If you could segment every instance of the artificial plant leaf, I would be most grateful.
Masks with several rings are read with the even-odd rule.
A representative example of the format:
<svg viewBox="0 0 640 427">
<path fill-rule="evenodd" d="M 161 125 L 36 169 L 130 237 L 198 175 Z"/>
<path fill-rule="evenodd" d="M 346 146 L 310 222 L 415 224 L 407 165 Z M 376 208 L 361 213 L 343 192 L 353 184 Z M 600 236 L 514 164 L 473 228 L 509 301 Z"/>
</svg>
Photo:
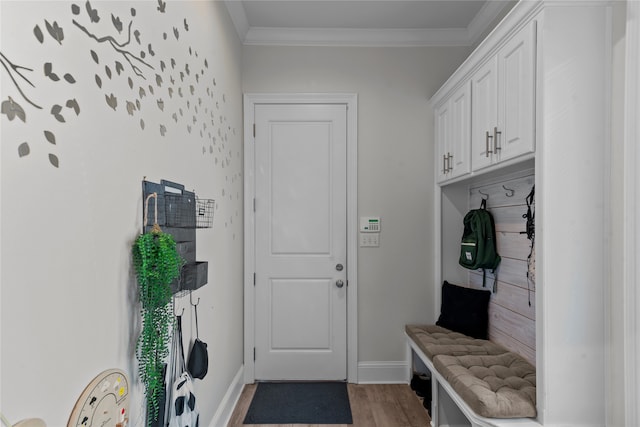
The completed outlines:
<svg viewBox="0 0 640 427">
<path fill-rule="evenodd" d="M 43 33 L 38 25 L 36 25 L 33 31 L 35 36 L 40 43 L 43 43 L 44 39 Z"/>
<path fill-rule="evenodd" d="M 53 133 L 47 130 L 45 130 L 44 133 L 45 137 L 49 143 L 50 143 L 54 145 L 56 144 L 56 139 Z"/>
<path fill-rule="evenodd" d="M 18 150 L 19 157 L 23 157 L 30 154 L 30 148 L 28 143 L 27 142 L 23 142 L 23 143 L 19 145 Z"/>
<path fill-rule="evenodd" d="M 57 168 L 59 167 L 59 161 L 57 156 L 53 154 L 50 153 L 48 157 L 49 157 L 49 160 L 52 165 Z"/>
</svg>

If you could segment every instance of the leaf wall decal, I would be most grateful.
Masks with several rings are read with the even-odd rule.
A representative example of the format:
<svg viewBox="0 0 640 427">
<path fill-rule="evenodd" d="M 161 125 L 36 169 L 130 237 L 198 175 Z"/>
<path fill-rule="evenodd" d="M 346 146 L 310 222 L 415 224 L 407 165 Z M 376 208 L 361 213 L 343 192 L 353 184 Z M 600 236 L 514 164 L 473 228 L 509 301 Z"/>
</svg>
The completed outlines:
<svg viewBox="0 0 640 427">
<path fill-rule="evenodd" d="M 71 5 L 72 14 L 75 15 L 79 15 L 80 11 L 80 7 L 78 5 L 74 4 Z"/>
<path fill-rule="evenodd" d="M 33 31 L 35 36 L 40 43 L 43 43 L 44 39 L 43 33 L 38 25 L 36 25 Z"/>
<path fill-rule="evenodd" d="M 96 64 L 99 64 L 99 58 L 96 52 L 92 50 L 90 50 L 91 55 L 93 59 Z"/>
<path fill-rule="evenodd" d="M 132 17 L 135 17 L 136 15 L 136 10 L 135 8 L 131 8 L 130 11 Z"/>
<path fill-rule="evenodd" d="M 143 131 L 145 128 L 145 123 L 143 119 L 140 119 L 140 126 Z"/>
<path fill-rule="evenodd" d="M 165 70 L 166 66 L 164 62 L 164 61 L 161 60 L 160 63 L 161 71 L 163 72 Z"/>
<path fill-rule="evenodd" d="M 163 136 L 164 137 L 166 133 L 166 127 L 164 125 L 160 125 L 160 130 L 161 136 Z"/>
<path fill-rule="evenodd" d="M 90 4 L 89 0 L 87 0 L 86 5 L 86 9 L 91 22 L 95 23 L 99 22 L 100 18 L 97 10 L 92 8 Z"/>
<path fill-rule="evenodd" d="M 189 31 L 189 28 L 186 18 L 184 20 L 184 27 L 186 31 Z"/>
<path fill-rule="evenodd" d="M 133 84 L 134 84 L 132 79 L 131 78 L 130 76 L 128 79 L 128 84 L 131 90 L 132 88 L 133 90 Z"/>
<path fill-rule="evenodd" d="M 79 115 L 80 111 L 80 108 L 78 103 L 76 99 L 74 98 L 75 99 L 71 99 L 67 100 L 66 105 L 69 108 L 73 109 L 76 115 Z"/>
<path fill-rule="evenodd" d="M 23 142 L 23 143 L 19 145 L 18 150 L 19 157 L 23 157 L 29 155 L 30 153 L 30 148 L 28 143 L 27 142 Z"/>
<path fill-rule="evenodd" d="M 51 110 L 51 114 L 60 122 L 64 123 L 65 121 L 64 117 L 59 113 L 62 111 L 62 107 L 60 105 L 56 104 L 54 104 Z"/>
<path fill-rule="evenodd" d="M 108 78 L 111 79 L 112 75 L 111 69 L 110 69 L 108 65 L 105 65 L 105 72 Z"/>
<path fill-rule="evenodd" d="M 105 93 L 105 98 L 108 105 L 115 111 L 117 107 L 117 99 L 112 92 L 110 95 L 106 95 Z"/>
<path fill-rule="evenodd" d="M 45 137 L 49 143 L 53 144 L 54 145 L 56 144 L 56 140 L 55 137 L 53 133 L 47 130 L 45 130 L 44 133 Z"/>
<path fill-rule="evenodd" d="M 8 99 L 2 102 L 0 110 L 3 115 L 4 113 L 11 122 L 17 116 L 21 121 L 26 122 L 26 114 L 23 108 L 9 96 Z"/>
<path fill-rule="evenodd" d="M 46 19 L 45 21 L 45 25 L 48 32 L 51 36 L 55 40 L 60 44 L 62 44 L 62 40 L 64 39 L 64 34 L 63 29 L 59 26 L 57 22 L 55 21 L 51 25 Z"/>
<path fill-rule="evenodd" d="M 179 38 L 179 32 L 177 28 L 175 27 L 173 27 L 173 32 L 176 39 L 177 41 Z"/>
<path fill-rule="evenodd" d="M 134 111 L 136 110 L 136 106 L 132 102 L 128 101 L 126 103 L 126 108 L 129 115 L 133 116 Z"/>
<path fill-rule="evenodd" d="M 95 80 L 98 87 L 101 88 L 102 86 L 102 81 L 99 75 L 96 74 L 95 76 Z"/>
<path fill-rule="evenodd" d="M 144 97 L 146 96 L 146 92 L 145 92 L 144 88 L 140 87 L 139 90 L 139 94 L 140 98 Z"/>
<path fill-rule="evenodd" d="M 136 30 L 134 32 L 134 37 L 136 40 L 139 45 L 140 43 L 140 31 Z"/>
<path fill-rule="evenodd" d="M 76 83 L 76 81 L 72 75 L 68 73 L 66 73 L 63 77 L 68 83 L 72 84 Z"/>
<path fill-rule="evenodd" d="M 156 83 L 158 87 L 161 87 L 163 81 L 161 76 L 158 74 L 156 74 Z"/>
<path fill-rule="evenodd" d="M 124 72 L 124 68 L 123 65 L 119 61 L 115 61 L 115 69 L 117 74 L 120 75 L 123 70 Z"/>
<path fill-rule="evenodd" d="M 59 168 L 59 161 L 57 156 L 55 155 L 50 153 L 48 157 L 50 162 L 54 167 Z"/>
<path fill-rule="evenodd" d="M 123 26 L 122 22 L 119 17 L 117 17 L 112 14 L 111 15 L 112 22 L 118 33 L 121 33 L 123 28 Z"/>
</svg>

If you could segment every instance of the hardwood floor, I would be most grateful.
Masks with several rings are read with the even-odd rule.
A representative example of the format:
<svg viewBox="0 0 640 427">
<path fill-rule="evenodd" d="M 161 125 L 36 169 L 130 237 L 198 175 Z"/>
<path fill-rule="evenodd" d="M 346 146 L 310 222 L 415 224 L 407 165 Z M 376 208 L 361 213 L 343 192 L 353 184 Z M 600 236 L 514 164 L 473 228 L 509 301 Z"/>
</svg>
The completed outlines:
<svg viewBox="0 0 640 427">
<path fill-rule="evenodd" d="M 352 426 L 359 427 L 424 427 L 430 425 L 430 420 L 427 413 L 419 399 L 407 384 L 402 384 L 348 384 L 348 390 L 353 420 Z M 248 425 L 242 424 L 256 388 L 256 383 L 245 386 L 227 427 L 237 427 L 244 426 L 259 427 L 263 425 Z M 289 427 L 293 424 L 269 425 L 272 426 Z M 319 425 L 305 425 L 305 427 L 315 427 Z M 348 425 L 334 425 L 338 427 L 345 427 Z"/>
</svg>

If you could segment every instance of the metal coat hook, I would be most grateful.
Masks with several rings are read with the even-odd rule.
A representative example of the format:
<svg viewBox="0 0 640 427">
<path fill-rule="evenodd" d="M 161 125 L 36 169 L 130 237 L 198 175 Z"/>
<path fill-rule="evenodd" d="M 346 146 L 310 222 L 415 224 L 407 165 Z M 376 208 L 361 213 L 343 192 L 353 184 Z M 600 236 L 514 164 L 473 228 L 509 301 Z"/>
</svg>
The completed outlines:
<svg viewBox="0 0 640 427">
<path fill-rule="evenodd" d="M 195 307 L 199 304 L 200 300 L 200 297 L 198 297 L 197 302 L 194 304 L 192 300 L 192 291 L 189 292 L 190 304 Z"/>
<path fill-rule="evenodd" d="M 182 307 L 182 311 L 179 316 L 176 312 L 176 310 L 175 297 L 173 297 L 171 302 L 172 306 L 172 310 L 175 317 L 178 317 L 184 315 L 184 311 L 185 311 L 184 307 Z"/>
<path fill-rule="evenodd" d="M 507 197 L 513 197 L 515 193 L 515 190 L 505 187 L 505 185 L 502 185 L 503 189 L 507 191 L 509 193 L 505 193 Z"/>
<path fill-rule="evenodd" d="M 478 190 L 478 192 L 482 197 L 484 200 L 488 200 L 489 198 L 489 194 L 484 193 L 480 190 Z"/>
</svg>

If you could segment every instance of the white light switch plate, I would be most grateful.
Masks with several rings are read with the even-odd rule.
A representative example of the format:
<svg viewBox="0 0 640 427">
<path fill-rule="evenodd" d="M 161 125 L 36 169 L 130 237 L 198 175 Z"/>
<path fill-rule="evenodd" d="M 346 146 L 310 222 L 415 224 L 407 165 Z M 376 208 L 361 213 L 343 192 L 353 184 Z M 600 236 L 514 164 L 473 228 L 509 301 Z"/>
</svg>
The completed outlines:
<svg viewBox="0 0 640 427">
<path fill-rule="evenodd" d="M 360 233 L 360 247 L 379 247 L 379 233 Z"/>
</svg>

